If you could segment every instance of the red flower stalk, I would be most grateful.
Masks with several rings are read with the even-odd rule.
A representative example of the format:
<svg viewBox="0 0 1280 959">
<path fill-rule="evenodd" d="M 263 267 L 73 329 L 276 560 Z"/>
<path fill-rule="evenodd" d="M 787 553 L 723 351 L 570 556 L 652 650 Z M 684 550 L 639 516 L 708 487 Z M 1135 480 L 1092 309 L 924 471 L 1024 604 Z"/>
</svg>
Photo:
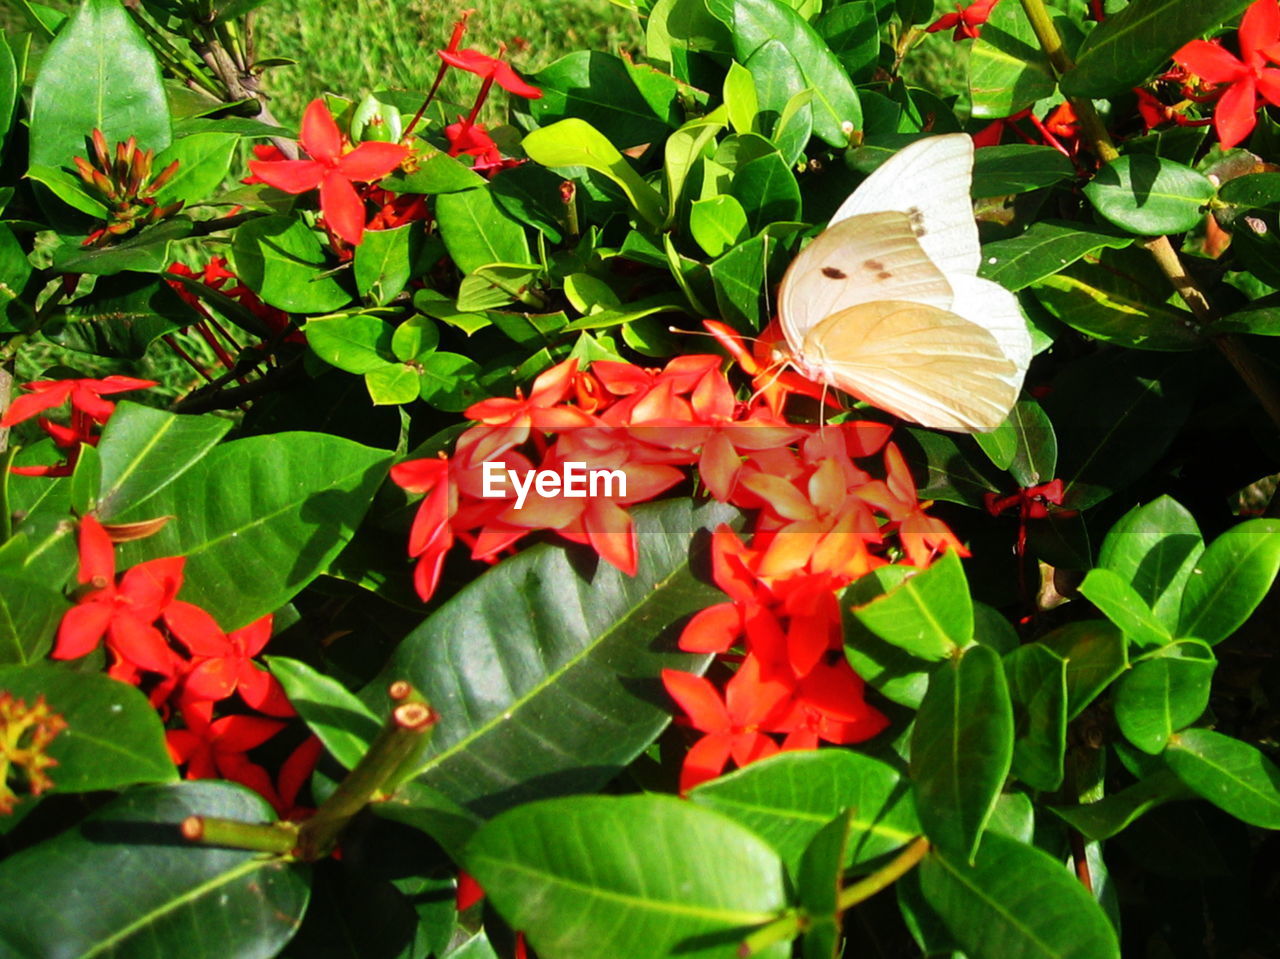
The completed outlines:
<svg viewBox="0 0 1280 959">
<path fill-rule="evenodd" d="M 959 42 L 965 39 L 978 39 L 982 25 L 986 23 L 997 0 L 976 0 L 964 7 L 957 3 L 955 12 L 945 14 L 926 28 L 926 32 L 931 33 L 954 28 L 953 41 Z"/>
<path fill-rule="evenodd" d="M 344 152 L 344 139 L 323 100 L 318 97 L 309 104 L 304 114 L 299 142 L 312 159 L 306 160 L 252 160 L 249 164 L 251 173 L 265 183 L 294 195 L 319 188 L 321 210 L 327 225 L 339 238 L 354 246 L 361 243 L 365 226 L 364 204 L 352 182 L 372 182 L 391 172 L 409 155 L 409 149 L 399 144 L 370 141 Z"/>
<path fill-rule="evenodd" d="M 1205 80 L 1225 86 L 1215 109 L 1213 118 L 1215 131 L 1223 148 L 1233 147 L 1247 138 L 1256 125 L 1256 112 L 1263 102 L 1280 105 L 1280 71 L 1268 65 L 1268 61 L 1280 62 L 1280 4 L 1275 0 L 1255 0 L 1245 13 L 1238 31 L 1240 56 L 1236 57 L 1214 42 L 1195 40 L 1185 44 L 1171 58 Z"/>
</svg>

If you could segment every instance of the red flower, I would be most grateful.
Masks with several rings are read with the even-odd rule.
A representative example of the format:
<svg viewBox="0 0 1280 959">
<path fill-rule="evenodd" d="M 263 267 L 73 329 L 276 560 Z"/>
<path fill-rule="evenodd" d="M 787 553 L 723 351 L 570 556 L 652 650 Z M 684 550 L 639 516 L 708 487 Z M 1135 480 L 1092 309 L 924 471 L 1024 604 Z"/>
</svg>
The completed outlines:
<svg viewBox="0 0 1280 959">
<path fill-rule="evenodd" d="M 114 550 L 106 531 L 93 516 L 85 516 L 80 522 L 78 582 L 96 587 L 63 615 L 52 656 L 56 659 L 75 659 L 90 653 L 105 636 L 108 647 L 121 658 L 138 668 L 167 676 L 173 674 L 179 660 L 154 624 L 173 601 L 181 585 L 185 559 L 181 557 L 156 559 L 134 566 L 125 573 L 120 583 L 116 585 Z"/>
<path fill-rule="evenodd" d="M 207 725 L 198 722 L 190 728 L 166 731 L 166 745 L 175 764 L 187 766 L 185 779 L 225 778 L 245 785 L 257 792 L 278 808 L 282 804 L 265 769 L 247 758 L 246 752 L 261 745 L 281 730 L 285 724 L 280 721 L 245 715 L 232 715 L 214 721 Z"/>
<path fill-rule="evenodd" d="M 115 375 L 99 379 L 90 378 L 36 381 L 21 385 L 29 394 L 17 398 L 0 420 L 0 427 L 12 426 L 46 410 L 60 406 L 69 400 L 73 411 L 83 413 L 99 425 L 104 424 L 114 410 L 114 403 L 103 399 L 102 396 L 157 386 L 158 382 Z"/>
<path fill-rule="evenodd" d="M 245 703 L 255 709 L 273 716 L 291 717 L 295 713 L 277 680 L 267 671 L 253 662 L 251 658 L 261 652 L 271 636 L 272 618 L 270 614 L 241 629 L 225 635 L 207 611 L 191 603 L 175 601 L 164 611 L 164 620 L 170 631 L 198 659 L 185 678 L 184 695 L 196 700 L 219 701 L 227 698 L 238 690 Z"/>
<path fill-rule="evenodd" d="M 540 99 L 542 94 L 541 90 L 528 84 L 519 77 L 508 63 L 498 58 L 490 57 L 472 48 L 457 50 L 449 50 L 437 51 L 442 60 L 449 65 L 475 74 L 485 80 L 487 85 L 495 83 L 513 94 L 529 99 Z"/>
<path fill-rule="evenodd" d="M 275 144 L 257 144 L 252 147 L 252 152 L 256 160 L 275 162 L 289 159 Z M 242 184 L 250 185 L 266 182 L 253 173 L 241 179 Z"/>
<path fill-rule="evenodd" d="M 1240 59 L 1233 55 L 1216 43 L 1200 40 L 1191 41 L 1175 53 L 1172 58 L 1209 82 L 1227 85 L 1214 111 L 1214 126 L 1222 147 L 1229 148 L 1243 141 L 1255 128 L 1259 97 L 1272 104 L 1280 105 L 1280 70 L 1267 66 L 1267 60 L 1280 60 L 1280 7 L 1275 0 L 1255 0 L 1245 13 L 1238 32 Z"/>
<path fill-rule="evenodd" d="M 338 237 L 353 245 L 360 245 L 365 227 L 364 204 L 351 182 L 372 182 L 391 172 L 410 154 L 408 148 L 399 144 L 379 142 L 364 142 L 348 152 L 343 153 L 343 138 L 323 100 L 318 98 L 309 103 L 304 115 L 299 142 L 312 159 L 308 160 L 251 160 L 249 165 L 253 175 L 265 183 L 289 193 L 296 194 L 319 188 L 321 209 L 328 225 Z"/>
<path fill-rule="evenodd" d="M 953 41 L 958 42 L 964 39 L 975 39 L 979 37 L 981 25 L 986 23 L 994 6 L 999 0 L 977 0 L 966 7 L 956 4 L 956 12 L 945 14 L 925 29 L 928 33 L 954 28 Z"/>
</svg>

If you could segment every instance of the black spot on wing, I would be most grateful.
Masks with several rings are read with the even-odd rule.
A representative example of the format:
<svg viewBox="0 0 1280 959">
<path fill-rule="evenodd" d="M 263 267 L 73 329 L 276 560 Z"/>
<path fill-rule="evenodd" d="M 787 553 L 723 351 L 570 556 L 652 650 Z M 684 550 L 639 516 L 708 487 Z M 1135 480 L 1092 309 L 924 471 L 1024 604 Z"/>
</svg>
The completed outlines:
<svg viewBox="0 0 1280 959">
<path fill-rule="evenodd" d="M 822 268 L 821 272 L 825 276 L 832 279 L 842 280 L 847 278 L 847 274 L 836 267 L 828 266 Z"/>
</svg>

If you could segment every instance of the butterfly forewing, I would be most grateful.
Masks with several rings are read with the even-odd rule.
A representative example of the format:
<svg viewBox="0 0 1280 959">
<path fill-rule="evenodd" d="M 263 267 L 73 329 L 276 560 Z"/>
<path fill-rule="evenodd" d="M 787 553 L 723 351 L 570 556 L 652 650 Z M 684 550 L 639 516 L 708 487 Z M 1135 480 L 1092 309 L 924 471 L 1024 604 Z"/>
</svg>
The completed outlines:
<svg viewBox="0 0 1280 959">
<path fill-rule="evenodd" d="M 807 333 L 832 314 L 865 303 L 888 299 L 912 300 L 945 309 L 950 307 L 954 293 L 942 272 L 923 251 L 904 213 L 883 212 L 853 217 L 825 230 L 794 259 L 783 279 L 779 299 L 779 318 L 792 353 L 801 352 Z"/>
<path fill-rule="evenodd" d="M 807 374 L 835 386 L 897 416 L 931 428 L 970 432 L 992 430 L 1003 422 L 1017 398 L 1021 377 L 992 334 L 951 311 L 913 302 L 879 301 L 838 311 L 810 330 L 801 349 Z"/>
<path fill-rule="evenodd" d="M 975 275 L 980 262 L 980 248 L 970 195 L 974 151 L 972 139 L 964 134 L 951 134 L 919 140 L 905 147 L 876 169 L 840 207 L 830 221 L 831 225 L 859 215 L 892 210 L 906 213 L 925 252 L 945 274 L 960 273 Z"/>
</svg>

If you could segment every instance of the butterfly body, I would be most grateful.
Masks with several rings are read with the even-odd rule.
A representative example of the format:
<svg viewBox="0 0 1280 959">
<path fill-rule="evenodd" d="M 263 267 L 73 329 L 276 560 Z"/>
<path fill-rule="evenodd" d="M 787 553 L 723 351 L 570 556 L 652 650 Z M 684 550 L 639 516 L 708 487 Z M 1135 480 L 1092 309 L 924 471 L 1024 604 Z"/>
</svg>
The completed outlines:
<svg viewBox="0 0 1280 959">
<path fill-rule="evenodd" d="M 969 432 L 995 429 L 1015 404 L 1031 355 L 1030 337 L 1015 296 L 996 284 L 976 276 L 981 253 L 969 195 L 973 157 L 972 140 L 960 134 L 918 140 L 888 160 L 847 199 L 825 230 L 796 257 L 784 277 L 779 298 L 779 319 L 794 367 L 809 379 L 841 389 L 905 419 L 933 428 Z"/>
</svg>

